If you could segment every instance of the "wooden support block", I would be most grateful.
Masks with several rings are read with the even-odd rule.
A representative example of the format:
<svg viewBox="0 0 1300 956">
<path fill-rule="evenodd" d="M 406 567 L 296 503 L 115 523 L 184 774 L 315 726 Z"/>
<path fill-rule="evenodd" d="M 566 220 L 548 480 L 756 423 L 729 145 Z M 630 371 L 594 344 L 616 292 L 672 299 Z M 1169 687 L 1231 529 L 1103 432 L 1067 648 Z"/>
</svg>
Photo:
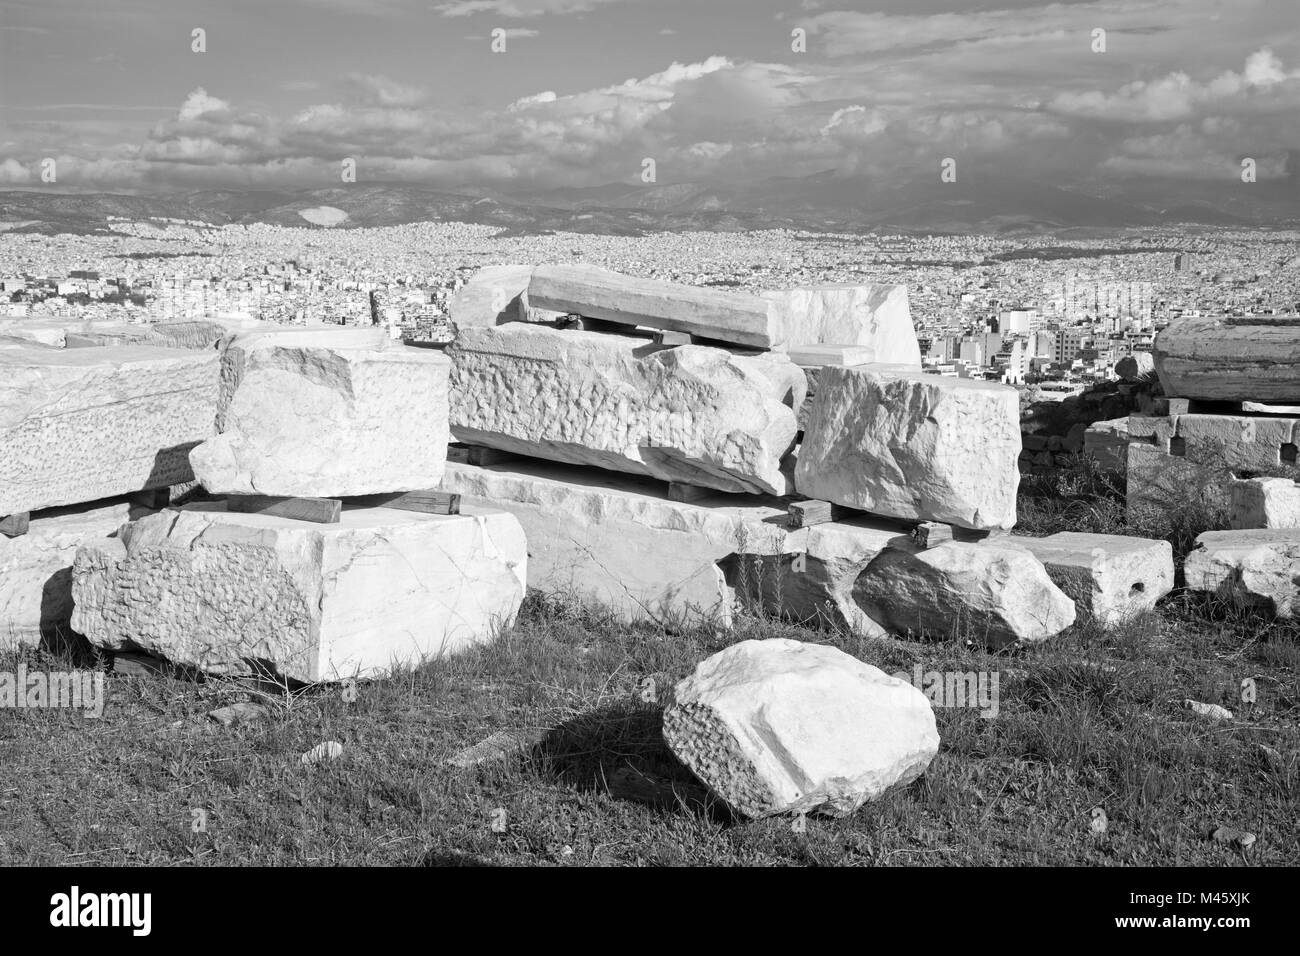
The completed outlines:
<svg viewBox="0 0 1300 956">
<path fill-rule="evenodd" d="M 668 500 L 686 503 L 721 493 L 714 489 L 681 482 L 668 482 Z"/>
<path fill-rule="evenodd" d="M 834 517 L 834 506 L 829 502 L 817 499 L 792 502 L 788 505 L 787 512 L 790 517 L 790 523 L 796 529 L 815 525 L 832 521 Z"/>
<path fill-rule="evenodd" d="M 342 502 L 338 499 L 291 497 L 276 497 L 256 495 L 232 495 L 227 498 L 227 510 L 233 512 L 258 514 L 317 523 L 339 523 L 341 514 Z"/>
<path fill-rule="evenodd" d="M 457 494 L 427 490 L 402 493 L 378 503 L 379 507 L 416 512 L 443 515 L 460 515 L 461 496 Z"/>
<path fill-rule="evenodd" d="M 845 519 L 864 513 L 859 510 L 817 499 L 807 499 L 790 502 L 787 507 L 787 513 L 789 517 L 789 524 L 796 529 Z"/>
<path fill-rule="evenodd" d="M 10 538 L 22 536 L 28 533 L 30 512 L 22 512 L 0 518 L 0 533 Z"/>
<path fill-rule="evenodd" d="M 952 526 L 943 523 L 926 521 L 919 524 L 912 532 L 913 541 L 923 548 L 929 548 L 954 539 L 954 530 Z"/>
</svg>

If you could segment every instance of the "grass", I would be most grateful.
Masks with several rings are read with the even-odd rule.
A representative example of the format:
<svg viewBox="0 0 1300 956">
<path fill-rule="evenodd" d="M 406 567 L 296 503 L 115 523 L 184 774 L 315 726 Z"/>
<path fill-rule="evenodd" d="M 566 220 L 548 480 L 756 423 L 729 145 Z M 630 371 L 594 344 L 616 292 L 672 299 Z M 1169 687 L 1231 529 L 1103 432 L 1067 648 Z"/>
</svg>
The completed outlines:
<svg viewBox="0 0 1300 956">
<path fill-rule="evenodd" d="M 108 707 L 100 720 L 54 710 L 0 710 L 0 864 L 376 865 L 582 865 L 1295 864 L 1300 857 L 1300 650 L 1295 629 L 1176 595 L 1159 611 L 1112 635 L 1078 626 L 1043 648 L 1000 656 L 956 644 L 861 639 L 746 617 L 732 633 L 630 626 L 573 605 L 530 595 L 517 626 L 488 647 L 356 687 L 355 700 L 335 685 L 292 692 L 239 681 L 107 675 Z M 669 688 L 702 658 L 736 640 L 778 636 L 832 643 L 885 670 L 997 671 L 1000 713 L 986 720 L 974 710 L 936 709 L 942 749 L 924 776 L 843 820 L 810 818 L 800 833 L 790 820 L 736 821 L 675 761 L 658 734 L 661 708 Z M 531 753 L 467 771 L 446 766 L 443 758 L 502 729 L 545 730 L 542 741 Z M 271 714 L 262 721 L 226 729 L 205 714 L 240 698 L 268 702 Z M 1217 825 L 1238 825 L 1259 837 L 1246 852 L 1208 838 Z M 66 651 L 27 654 L 29 669 L 94 665 Z M 1233 721 L 1211 722 L 1182 707 L 1183 698 L 1222 704 L 1236 713 Z M 342 758 L 304 767 L 299 755 L 327 739 L 343 743 Z M 1246 676 L 1256 680 L 1257 703 L 1243 705 L 1239 686 Z M 1103 807 L 1110 824 L 1103 835 L 1090 827 L 1092 808 Z"/>
</svg>

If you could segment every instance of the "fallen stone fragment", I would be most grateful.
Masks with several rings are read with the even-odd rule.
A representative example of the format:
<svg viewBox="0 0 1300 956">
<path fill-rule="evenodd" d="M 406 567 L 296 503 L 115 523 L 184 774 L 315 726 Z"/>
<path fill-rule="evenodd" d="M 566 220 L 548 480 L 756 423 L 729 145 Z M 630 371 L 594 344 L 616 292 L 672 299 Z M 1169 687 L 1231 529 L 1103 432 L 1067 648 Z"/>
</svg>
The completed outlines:
<svg viewBox="0 0 1300 956">
<path fill-rule="evenodd" d="M 1157 601 L 1171 592 L 1174 585 L 1174 567 L 1172 547 L 1168 541 L 1125 536 L 1071 532 L 1062 532 L 1041 538 L 1018 536 L 1001 539 L 998 544 L 1023 547 L 1043 564 L 1053 582 L 1072 600 L 1081 619 L 1092 618 L 1105 627 L 1118 627 L 1138 615 L 1153 609 Z"/>
<path fill-rule="evenodd" d="M 1229 482 L 1229 527 L 1235 530 L 1300 528 L 1300 485 L 1288 478 L 1268 477 L 1251 478 Z"/>
<path fill-rule="evenodd" d="M 381 337 L 379 347 L 353 343 L 335 333 L 303 333 L 296 335 L 257 334 L 232 340 L 223 356 L 223 384 L 235 383 L 219 409 L 219 433 L 193 450 L 189 456 L 197 479 L 212 494 L 257 494 L 306 497 L 352 496 L 426 489 L 438 483 L 444 466 L 449 435 L 447 420 L 447 379 L 451 363 L 438 351 L 404 347 Z"/>
<path fill-rule="evenodd" d="M 74 629 L 105 649 L 136 648 L 212 674 L 249 675 L 269 670 L 282 677 L 305 682 L 373 677 L 486 642 L 513 621 L 522 599 L 526 577 L 526 547 L 522 529 L 512 516 L 495 511 L 446 516 L 377 508 L 345 508 L 339 523 L 327 525 L 225 511 L 219 501 L 148 516 L 127 526 L 119 537 L 79 549 L 73 569 Z"/>
<path fill-rule="evenodd" d="M 500 327 L 467 329 L 460 333 L 447 352 L 453 363 L 451 382 L 451 428 L 456 440 L 550 460 L 593 466 L 733 492 L 787 494 L 792 488 L 786 457 L 793 449 L 796 433 L 792 380 L 798 369 L 786 360 L 737 356 L 725 350 L 698 346 L 659 347 L 624 336 L 562 331 L 515 322 Z"/>
<path fill-rule="evenodd" d="M 245 723 L 251 723 L 269 716 L 269 711 L 265 706 L 250 702 L 237 702 L 232 704 L 209 712 L 207 716 L 226 727 L 230 727 Z"/>
<path fill-rule="evenodd" d="M 212 353 L 139 346 L 63 350 L 35 349 L 0 350 L 0 515 L 94 501 L 146 489 L 164 487 L 192 479 L 188 450 L 212 434 L 218 384 L 218 354 Z"/>
<path fill-rule="evenodd" d="M 446 765 L 465 769 L 489 763 L 498 763 L 527 752 L 545 738 L 546 732 L 540 729 L 514 731 L 498 731 L 476 744 L 461 750 L 444 761 Z"/>
<path fill-rule="evenodd" d="M 708 658 L 675 687 L 673 703 L 664 711 L 663 736 L 671 750 L 712 792 L 742 816 L 754 818 L 786 813 L 847 816 L 891 787 L 906 785 L 922 774 L 938 750 L 939 738 L 931 705 L 918 689 L 833 647 L 778 639 L 743 641 Z"/>
<path fill-rule="evenodd" d="M 1187 590 L 1208 593 L 1242 606 L 1257 608 L 1281 618 L 1293 617 L 1300 578 L 1300 529 L 1213 531 L 1202 533 L 1183 564 Z"/>
<path fill-rule="evenodd" d="M 342 756 L 343 752 L 343 747 L 341 743 L 334 741 L 327 741 L 302 754 L 300 762 L 304 765 L 311 765 L 334 760 Z"/>
<path fill-rule="evenodd" d="M 1049 639 L 1075 622 L 1075 605 L 1051 579 L 1041 562 L 1017 544 L 1004 545 L 1001 538 L 997 543 L 950 542 L 913 553 L 899 546 L 884 551 L 867 566 L 854 585 L 853 596 L 868 617 L 894 632 L 944 640 L 967 640 L 997 648 L 1014 643 L 1035 644 Z"/>
<path fill-rule="evenodd" d="M 1190 699 L 1184 699 L 1183 705 L 1199 716 L 1217 720 L 1233 719 L 1232 712 L 1219 705 L 1200 702 Z"/>
<path fill-rule="evenodd" d="M 1009 529 L 1015 524 L 1015 501 L 1019 480 L 1017 460 L 1021 450 L 1017 392 L 1013 388 L 984 382 L 943 377 L 879 366 L 823 367 L 799 454 L 795 476 L 798 493 L 886 516 L 918 521 L 933 520 L 974 529 Z"/>
<path fill-rule="evenodd" d="M 1185 317 L 1173 321 L 1154 338 L 1153 353 L 1156 369 L 1166 396 L 1208 400 L 1243 401 L 1283 404 L 1300 402 L 1300 316 Z"/>
<path fill-rule="evenodd" d="M 88 506 L 72 506 L 38 513 L 30 520 L 26 534 L 12 538 L 0 534 L 0 650 L 38 646 L 43 638 L 71 635 L 72 597 L 72 567 L 77 549 L 84 544 L 108 538 L 130 519 L 129 506 L 124 502 L 101 503 Z"/>
</svg>

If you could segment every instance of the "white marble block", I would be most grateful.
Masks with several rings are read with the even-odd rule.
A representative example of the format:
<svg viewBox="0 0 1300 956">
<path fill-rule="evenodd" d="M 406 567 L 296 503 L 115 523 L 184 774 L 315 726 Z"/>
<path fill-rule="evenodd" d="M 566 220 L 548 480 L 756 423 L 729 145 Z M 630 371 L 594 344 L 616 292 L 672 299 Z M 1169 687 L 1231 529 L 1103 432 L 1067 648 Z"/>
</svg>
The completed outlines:
<svg viewBox="0 0 1300 956">
<path fill-rule="evenodd" d="M 913 553 L 898 547 L 886 550 L 866 567 L 855 584 L 853 595 L 868 616 L 894 632 L 941 640 L 970 640 L 996 649 L 1013 643 L 1040 644 L 1075 623 L 1075 605 L 1052 580 L 1042 563 L 1017 544 L 949 542 Z"/>
<path fill-rule="evenodd" d="M 738 356 L 722 349 L 694 346 L 660 347 L 626 336 L 552 329 L 514 322 L 500 327 L 463 329 L 447 352 L 453 363 L 451 386 L 451 428 L 456 440 L 567 463 L 588 465 L 735 492 L 786 494 L 793 490 L 786 457 L 793 450 L 796 432 L 794 377 L 802 375 L 787 358 Z"/>
<path fill-rule="evenodd" d="M 218 434 L 190 452 L 194 474 L 209 492 L 220 494 L 260 494 L 284 496 L 351 496 L 432 488 L 441 479 L 449 440 L 447 386 L 450 363 L 439 351 L 404 347 L 386 338 L 382 329 L 363 329 L 367 335 L 349 336 L 342 333 L 274 333 L 235 338 L 223 355 L 223 398 L 218 417 Z"/>
<path fill-rule="evenodd" d="M 346 508 L 338 524 L 320 524 L 255 514 L 227 513 L 217 504 L 158 513 L 130 524 L 118 538 L 80 548 L 73 569 L 73 628 L 101 648 L 140 650 L 215 674 L 251 674 L 263 668 L 302 682 L 374 677 L 485 642 L 513 623 L 524 593 L 527 561 L 525 537 L 516 518 L 498 511 L 445 516 L 378 508 Z"/>
<path fill-rule="evenodd" d="M 864 361 L 885 364 L 902 364 L 920 367 L 921 354 L 911 318 L 906 285 L 878 285 L 827 284 L 761 293 L 762 297 L 775 306 L 779 317 L 780 340 L 791 352 L 800 347 L 824 345 L 857 346 L 867 353 Z"/>
<path fill-rule="evenodd" d="M 931 704 L 917 688 L 833 647 L 783 639 L 742 641 L 702 661 L 691 675 L 676 685 L 673 702 L 664 712 L 663 735 L 671 750 L 711 791 L 739 814 L 751 819 L 790 812 L 845 817 L 894 786 L 904 786 L 922 774 L 938 751 L 939 737 Z"/>
<path fill-rule="evenodd" d="M 882 515 L 911 520 L 933 520 L 972 529 L 1010 529 L 1015 523 L 1021 440 L 1017 391 L 1002 385 L 909 372 L 890 366 L 823 367 L 798 458 L 794 483 L 801 494 Z"/>
<path fill-rule="evenodd" d="M 1023 547 L 1042 562 L 1052 580 L 1074 601 L 1080 618 L 1090 617 L 1106 628 L 1120 626 L 1139 614 L 1152 610 L 1158 600 L 1170 593 L 1174 585 L 1174 565 L 1172 547 L 1168 541 L 1125 536 L 1076 532 L 1061 532 L 1041 538 L 1017 536 L 998 540 L 998 544 L 1011 543 Z"/>
<path fill-rule="evenodd" d="M 164 487 L 192 480 L 189 450 L 213 433 L 218 393 L 218 356 L 215 351 L 201 352 L 142 346 L 73 349 L 0 349 L 0 516 L 68 504 L 88 502 L 145 489 Z"/>
<path fill-rule="evenodd" d="M 1288 478 L 1267 477 L 1229 481 L 1229 527 L 1236 530 L 1286 528 L 1300 528 L 1300 485 Z"/>
<path fill-rule="evenodd" d="M 125 501 L 111 501 L 49 510 L 32 517 L 27 533 L 13 538 L 0 535 L 0 651 L 40 645 L 42 638 L 69 634 L 73 606 L 71 591 L 71 570 L 76 552 L 81 545 L 107 539 L 129 520 L 131 508 Z"/>
<path fill-rule="evenodd" d="M 1212 594 L 1233 604 L 1261 609 L 1280 618 L 1290 618 L 1295 615 L 1297 594 L 1300 589 L 1300 529 L 1249 529 L 1204 532 L 1197 537 L 1195 547 L 1188 555 L 1183 566 L 1187 590 Z"/>
</svg>

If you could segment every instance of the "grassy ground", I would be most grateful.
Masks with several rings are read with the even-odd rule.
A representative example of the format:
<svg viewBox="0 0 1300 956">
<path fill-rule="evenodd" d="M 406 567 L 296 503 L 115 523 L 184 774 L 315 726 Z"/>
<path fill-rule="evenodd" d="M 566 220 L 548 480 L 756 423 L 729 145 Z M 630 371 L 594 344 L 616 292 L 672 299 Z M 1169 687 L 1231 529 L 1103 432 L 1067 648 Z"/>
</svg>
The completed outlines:
<svg viewBox="0 0 1300 956">
<path fill-rule="evenodd" d="M 1078 625 L 1046 647 L 997 656 L 950 641 L 923 643 L 861 639 L 748 618 L 731 634 L 625 626 L 559 601 L 530 598 L 517 626 L 491 647 L 346 691 L 336 687 L 289 693 L 249 682 L 107 675 L 108 708 L 98 721 L 62 710 L 0 710 L 0 864 L 707 865 L 1169 864 L 1276 865 L 1300 863 L 1300 642 L 1297 627 L 1174 594 L 1154 613 L 1111 635 Z M 989 671 L 999 674 L 999 713 L 988 720 L 973 709 L 937 709 L 941 750 L 924 776 L 844 820 L 735 822 L 672 757 L 659 738 L 660 700 L 701 658 L 736 640 L 777 636 L 832 643 L 885 670 Z M 466 771 L 445 765 L 444 758 L 500 729 L 540 731 L 542 741 L 528 754 Z M 207 718 L 207 711 L 243 699 L 267 704 L 268 718 L 228 729 Z M 1209 838 L 1224 824 L 1252 831 L 1258 838 L 1248 851 Z M 330 739 L 343 744 L 342 757 L 305 767 L 299 755 Z M 1227 706 L 1235 718 L 1215 722 L 1183 707 L 1185 698 Z M 78 662 L 65 653 L 28 655 L 28 666 L 62 670 Z M 1245 678 L 1255 680 L 1256 702 L 1241 701 Z M 1108 820 L 1104 833 L 1093 829 L 1097 806 Z M 1038 532 L 1051 529 L 1040 511 Z"/>
</svg>

